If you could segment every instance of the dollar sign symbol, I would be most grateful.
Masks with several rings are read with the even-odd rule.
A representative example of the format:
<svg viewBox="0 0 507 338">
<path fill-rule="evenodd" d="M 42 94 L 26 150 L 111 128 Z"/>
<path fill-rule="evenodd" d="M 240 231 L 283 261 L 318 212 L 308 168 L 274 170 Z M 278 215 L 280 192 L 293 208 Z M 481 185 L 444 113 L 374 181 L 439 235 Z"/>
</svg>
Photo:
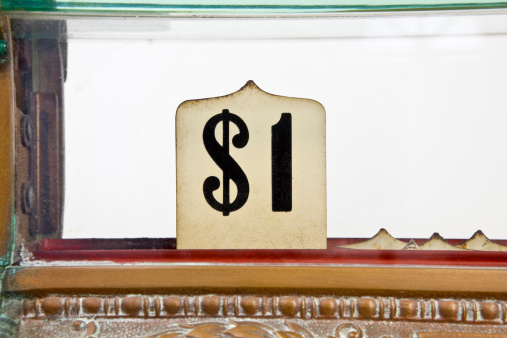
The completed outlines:
<svg viewBox="0 0 507 338">
<path fill-rule="evenodd" d="M 217 202 L 212 193 L 220 187 L 220 180 L 215 176 L 210 176 L 204 181 L 203 188 L 204 197 L 209 205 L 214 209 L 223 213 L 223 216 L 228 216 L 230 212 L 238 210 L 246 203 L 249 193 L 249 185 L 247 177 L 241 168 L 233 158 L 229 155 L 229 122 L 233 122 L 238 127 L 239 131 L 232 139 L 233 145 L 237 148 L 243 148 L 248 142 L 249 138 L 249 134 L 247 126 L 239 116 L 230 113 L 228 109 L 223 109 L 222 113 L 216 115 L 209 119 L 204 128 L 203 133 L 203 140 L 205 148 L 211 157 L 223 172 L 223 203 Z M 215 138 L 215 129 L 219 122 L 223 122 L 223 141 L 221 146 Z M 234 201 L 230 204 L 230 182 L 231 178 L 237 186 L 237 195 Z"/>
</svg>

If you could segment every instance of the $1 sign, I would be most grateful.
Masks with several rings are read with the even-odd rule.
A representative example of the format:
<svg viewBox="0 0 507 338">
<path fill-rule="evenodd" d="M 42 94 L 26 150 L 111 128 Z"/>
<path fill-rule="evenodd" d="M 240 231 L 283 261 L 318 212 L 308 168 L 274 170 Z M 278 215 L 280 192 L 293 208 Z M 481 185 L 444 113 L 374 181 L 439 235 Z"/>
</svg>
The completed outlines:
<svg viewBox="0 0 507 338">
<path fill-rule="evenodd" d="M 248 128 L 245 123 L 239 116 L 230 113 L 228 109 L 223 109 L 221 114 L 217 114 L 208 120 L 203 131 L 203 142 L 208 153 L 223 172 L 223 203 L 217 202 L 212 193 L 220 187 L 220 180 L 215 176 L 210 176 L 204 181 L 203 188 L 204 197 L 209 205 L 214 209 L 223 213 L 227 217 L 230 213 L 239 209 L 247 202 L 250 189 L 247 177 L 236 161 L 230 155 L 229 134 L 229 122 L 235 123 L 239 130 L 238 134 L 233 137 L 232 142 L 237 149 L 245 147 L 249 139 Z M 292 211 L 292 178 L 291 113 L 283 113 L 280 122 L 272 127 L 272 211 Z M 221 121 L 223 126 L 223 137 L 221 146 L 215 138 L 215 129 Z M 231 178 L 237 186 L 237 195 L 234 201 L 230 203 L 230 182 Z"/>
<path fill-rule="evenodd" d="M 295 248 L 318 249 L 326 248 L 326 211 L 325 108 L 315 100 L 280 96 L 265 92 L 250 81 L 239 90 L 229 95 L 181 102 L 176 113 L 176 183 L 177 249 L 284 249 Z"/>
</svg>

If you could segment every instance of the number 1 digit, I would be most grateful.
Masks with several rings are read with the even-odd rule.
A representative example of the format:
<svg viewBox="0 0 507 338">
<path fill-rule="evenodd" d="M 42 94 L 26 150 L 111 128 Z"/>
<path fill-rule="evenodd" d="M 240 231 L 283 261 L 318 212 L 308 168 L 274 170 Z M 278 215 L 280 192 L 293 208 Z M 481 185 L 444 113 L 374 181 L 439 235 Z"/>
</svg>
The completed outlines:
<svg viewBox="0 0 507 338">
<path fill-rule="evenodd" d="M 277 212 L 288 212 L 292 210 L 292 121 L 290 113 L 282 113 L 280 121 L 276 124 L 272 126 L 272 174 L 272 211 Z"/>
</svg>

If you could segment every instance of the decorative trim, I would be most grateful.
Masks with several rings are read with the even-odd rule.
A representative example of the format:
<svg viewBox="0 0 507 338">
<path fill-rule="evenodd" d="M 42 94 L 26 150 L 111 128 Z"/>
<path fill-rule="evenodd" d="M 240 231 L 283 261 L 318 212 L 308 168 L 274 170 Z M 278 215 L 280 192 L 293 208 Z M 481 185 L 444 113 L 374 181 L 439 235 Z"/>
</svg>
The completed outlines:
<svg viewBox="0 0 507 338">
<path fill-rule="evenodd" d="M 486 251 L 507 252 L 507 246 L 492 242 L 482 231 L 478 230 L 474 234 L 470 239 L 461 243 L 451 244 L 436 232 L 426 241 L 418 245 L 414 239 L 407 241 L 400 240 L 393 237 L 382 227 L 373 237 L 364 241 L 351 244 L 335 246 L 330 248 L 341 248 L 363 250 L 422 250 L 429 251 L 433 250 L 448 251 Z"/>
<path fill-rule="evenodd" d="M 291 322 L 284 322 L 285 326 L 280 330 L 264 323 L 252 322 L 253 321 L 239 322 L 230 320 L 227 322 L 204 322 L 196 324 L 181 324 L 166 331 L 152 335 L 146 338 L 179 337 L 187 337 L 200 338 L 224 336 L 231 337 L 257 337 L 261 338 L 268 337 L 291 338 L 314 338 L 318 336 L 302 326 Z M 361 328 L 353 324 L 345 323 L 337 327 L 334 335 L 327 338 L 352 337 L 359 338 L 363 337 Z"/>
<path fill-rule="evenodd" d="M 116 317 L 139 318 L 180 318 L 184 317 L 253 318 L 272 319 L 276 318 L 376 320 L 409 321 L 491 324 L 507 324 L 506 317 L 507 302 L 498 301 L 483 301 L 464 299 L 431 299 L 427 300 L 408 298 L 338 297 L 320 297 L 286 296 L 269 297 L 234 295 L 219 295 L 185 296 L 170 295 L 166 296 L 136 296 L 114 297 L 93 296 L 83 297 L 64 297 L 56 296 L 23 300 L 23 318 L 95 318 Z"/>
</svg>

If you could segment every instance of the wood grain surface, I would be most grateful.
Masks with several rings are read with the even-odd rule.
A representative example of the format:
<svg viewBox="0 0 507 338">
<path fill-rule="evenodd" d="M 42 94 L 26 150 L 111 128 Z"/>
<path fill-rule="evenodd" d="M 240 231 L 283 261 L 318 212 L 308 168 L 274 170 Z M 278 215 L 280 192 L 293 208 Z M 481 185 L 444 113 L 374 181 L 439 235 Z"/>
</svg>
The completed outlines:
<svg viewBox="0 0 507 338">
<path fill-rule="evenodd" d="M 12 67 L 11 56 L 8 61 L 0 65 L 0 257 L 7 255 L 10 235 L 13 182 L 13 147 L 12 143 L 13 121 L 12 116 L 14 100 L 12 82 L 12 75 L 11 71 Z M 7 32 L 6 36 L 10 36 L 8 22 L 4 16 L 0 16 L 0 36 L 4 36 L 3 32 Z"/>
<path fill-rule="evenodd" d="M 242 291 L 263 293 L 272 291 L 297 292 L 316 292 L 369 293 L 373 294 L 392 293 L 401 293 L 418 295 L 441 294 L 476 294 L 505 295 L 507 291 L 507 270 L 499 269 L 390 267 L 313 266 L 218 265 L 210 266 L 203 265 L 124 266 L 55 266 L 11 268 L 6 275 L 4 281 L 5 291 L 44 293 L 56 291 L 65 293 L 108 292 L 124 293 L 139 290 L 150 292 L 173 290 L 192 290 L 192 292 L 207 292 L 211 291 L 232 292 Z"/>
</svg>

